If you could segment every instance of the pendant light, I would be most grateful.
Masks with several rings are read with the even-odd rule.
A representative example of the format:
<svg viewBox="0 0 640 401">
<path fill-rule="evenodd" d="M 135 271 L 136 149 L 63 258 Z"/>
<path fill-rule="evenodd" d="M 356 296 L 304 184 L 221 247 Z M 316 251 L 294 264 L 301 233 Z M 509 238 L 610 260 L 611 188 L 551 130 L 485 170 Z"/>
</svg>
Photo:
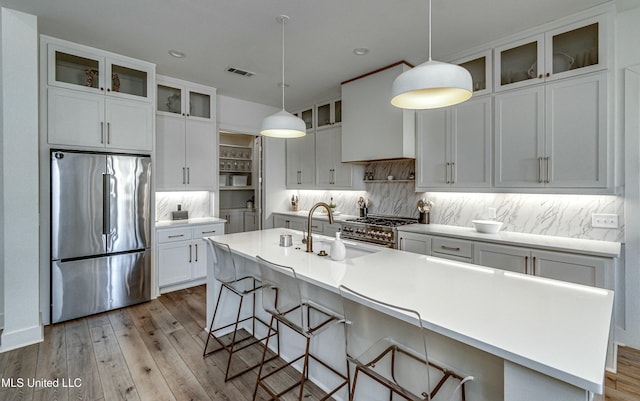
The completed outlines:
<svg viewBox="0 0 640 401">
<path fill-rule="evenodd" d="M 470 73 L 464 68 L 460 66 L 431 60 L 431 0 L 428 0 L 429 17 L 428 60 L 421 64 L 399 75 L 393 82 L 391 103 L 397 107 L 405 109 L 430 109 L 454 105 L 468 100 L 472 95 L 472 79 Z"/>
<path fill-rule="evenodd" d="M 282 81 L 281 85 L 282 89 L 282 110 L 264 118 L 261 125 L 260 134 L 264 136 L 283 138 L 294 138 L 301 137 L 306 135 L 306 125 L 304 121 L 285 110 L 284 97 L 285 86 L 284 75 L 284 25 L 289 21 L 289 17 L 285 15 L 279 15 L 276 19 L 282 26 Z"/>
</svg>

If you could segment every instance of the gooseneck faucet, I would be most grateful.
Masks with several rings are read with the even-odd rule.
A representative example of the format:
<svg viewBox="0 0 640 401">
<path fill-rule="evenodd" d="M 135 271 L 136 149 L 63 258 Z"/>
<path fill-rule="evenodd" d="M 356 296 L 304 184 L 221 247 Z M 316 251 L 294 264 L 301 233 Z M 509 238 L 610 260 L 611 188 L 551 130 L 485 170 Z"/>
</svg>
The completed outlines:
<svg viewBox="0 0 640 401">
<path fill-rule="evenodd" d="M 312 217 L 315 210 L 319 207 L 323 207 L 327 210 L 328 214 L 329 224 L 333 224 L 333 215 L 330 207 L 327 203 L 323 202 L 319 202 L 312 206 L 309 212 L 307 226 L 308 230 L 307 231 L 306 252 L 313 252 L 312 235 Z"/>
</svg>

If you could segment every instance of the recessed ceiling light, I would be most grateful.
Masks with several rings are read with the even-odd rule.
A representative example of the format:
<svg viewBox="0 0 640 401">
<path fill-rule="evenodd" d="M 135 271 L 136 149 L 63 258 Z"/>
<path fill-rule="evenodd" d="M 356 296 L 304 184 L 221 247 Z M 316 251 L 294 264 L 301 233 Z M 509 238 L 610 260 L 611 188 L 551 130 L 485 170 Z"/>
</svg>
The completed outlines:
<svg viewBox="0 0 640 401">
<path fill-rule="evenodd" d="M 167 52 L 172 56 L 176 58 L 182 58 L 186 57 L 186 54 L 183 52 L 176 50 L 172 49 Z"/>
<path fill-rule="evenodd" d="M 360 56 L 368 54 L 370 51 L 371 50 L 365 47 L 360 47 L 362 48 L 355 48 L 353 51 L 354 54 Z"/>
</svg>

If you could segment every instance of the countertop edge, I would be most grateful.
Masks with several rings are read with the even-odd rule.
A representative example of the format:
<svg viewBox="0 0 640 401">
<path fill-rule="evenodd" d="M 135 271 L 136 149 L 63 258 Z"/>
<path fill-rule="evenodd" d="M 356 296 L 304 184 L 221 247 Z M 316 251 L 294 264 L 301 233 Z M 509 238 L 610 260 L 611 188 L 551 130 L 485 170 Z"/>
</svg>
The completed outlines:
<svg viewBox="0 0 640 401">
<path fill-rule="evenodd" d="M 157 229 L 163 229 L 180 227 L 189 226 L 196 226 L 209 224 L 213 224 L 226 223 L 225 219 L 214 217 L 207 217 L 203 218 L 194 218 L 182 220 L 164 220 L 156 221 L 154 228 Z"/>
</svg>

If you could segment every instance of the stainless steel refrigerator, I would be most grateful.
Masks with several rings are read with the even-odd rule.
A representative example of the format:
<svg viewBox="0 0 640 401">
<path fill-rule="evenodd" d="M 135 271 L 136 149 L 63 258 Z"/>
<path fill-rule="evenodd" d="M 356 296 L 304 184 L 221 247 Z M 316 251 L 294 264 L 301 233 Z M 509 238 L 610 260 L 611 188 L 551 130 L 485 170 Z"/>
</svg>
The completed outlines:
<svg viewBox="0 0 640 401">
<path fill-rule="evenodd" d="M 143 156 L 65 151 L 51 151 L 51 321 L 55 323 L 93 314 L 145 301 L 150 299 L 150 262 L 151 158 Z"/>
</svg>

